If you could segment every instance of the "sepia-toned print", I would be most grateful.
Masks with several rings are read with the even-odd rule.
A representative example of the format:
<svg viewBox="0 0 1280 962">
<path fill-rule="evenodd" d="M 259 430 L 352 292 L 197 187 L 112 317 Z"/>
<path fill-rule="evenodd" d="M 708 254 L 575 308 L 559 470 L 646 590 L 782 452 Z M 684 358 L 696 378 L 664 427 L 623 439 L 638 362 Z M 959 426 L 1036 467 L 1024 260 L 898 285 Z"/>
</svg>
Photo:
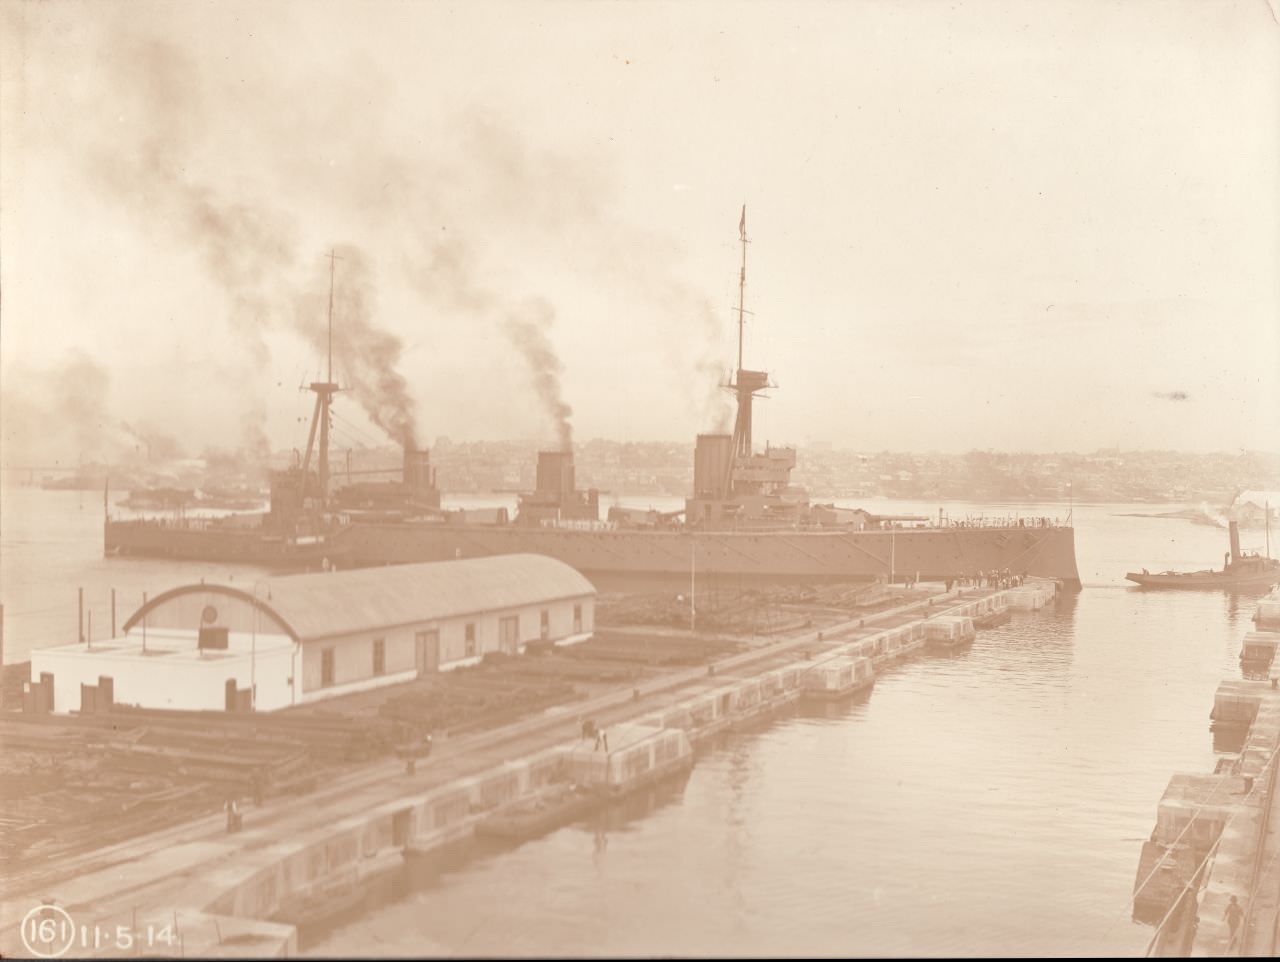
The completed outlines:
<svg viewBox="0 0 1280 962">
<path fill-rule="evenodd" d="M 0 955 L 17 958 L 1276 956 L 1280 934 L 1280 658 L 1280 11 L 1275 2 L 672 2 L 300 0 L 2 0 L 0 81 Z"/>
</svg>

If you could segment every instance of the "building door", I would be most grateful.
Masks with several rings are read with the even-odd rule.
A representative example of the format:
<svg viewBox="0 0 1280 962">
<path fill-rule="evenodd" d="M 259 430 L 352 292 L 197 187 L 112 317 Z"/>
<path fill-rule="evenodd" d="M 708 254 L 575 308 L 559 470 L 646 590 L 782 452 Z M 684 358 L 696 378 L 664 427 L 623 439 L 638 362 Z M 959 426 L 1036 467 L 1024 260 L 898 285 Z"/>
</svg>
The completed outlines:
<svg viewBox="0 0 1280 962">
<path fill-rule="evenodd" d="M 436 628 L 431 630 L 417 632 L 415 636 L 416 644 L 416 660 L 417 670 L 419 675 L 434 673 L 438 671 L 439 665 L 439 632 Z"/>
<path fill-rule="evenodd" d="M 500 650 L 506 654 L 517 655 L 519 638 L 519 621 L 518 616 L 510 616 L 500 619 Z"/>
<path fill-rule="evenodd" d="M 392 845 L 404 847 L 409 841 L 411 825 L 411 810 L 405 809 L 393 813 L 392 830 Z"/>
</svg>

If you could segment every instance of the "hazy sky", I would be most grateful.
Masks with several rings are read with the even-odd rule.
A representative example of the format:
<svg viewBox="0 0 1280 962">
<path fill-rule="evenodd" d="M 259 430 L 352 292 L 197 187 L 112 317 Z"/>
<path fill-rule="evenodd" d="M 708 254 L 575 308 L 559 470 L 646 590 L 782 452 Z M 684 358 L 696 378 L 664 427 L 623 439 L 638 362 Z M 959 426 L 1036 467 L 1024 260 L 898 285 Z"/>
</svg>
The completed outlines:
<svg viewBox="0 0 1280 962">
<path fill-rule="evenodd" d="M 92 457 L 129 440 L 120 425 L 176 436 L 184 447 L 304 444 L 310 400 L 297 387 L 321 372 L 329 261 L 337 249 L 336 372 L 344 386 L 339 437 L 377 440 L 412 427 L 418 438 L 556 437 L 552 403 L 568 409 L 575 438 L 684 439 L 718 426 L 717 378 L 733 364 L 739 213 L 745 201 L 749 236 L 747 365 L 768 369 L 780 387 L 760 409 L 758 441 L 826 440 L 861 449 L 1280 448 L 1280 27 L 1268 2 L 1071 2 L 650 3 L 208 2 L 5 2 L 0 217 L 5 460 L 73 450 Z"/>
</svg>

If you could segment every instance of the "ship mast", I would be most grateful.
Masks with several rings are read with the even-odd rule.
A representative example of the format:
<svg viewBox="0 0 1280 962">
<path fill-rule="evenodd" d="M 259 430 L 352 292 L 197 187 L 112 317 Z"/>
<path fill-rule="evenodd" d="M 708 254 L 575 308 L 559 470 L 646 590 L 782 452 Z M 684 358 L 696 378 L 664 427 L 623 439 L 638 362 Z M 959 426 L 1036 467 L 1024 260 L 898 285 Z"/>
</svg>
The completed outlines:
<svg viewBox="0 0 1280 962">
<path fill-rule="evenodd" d="M 743 364 L 744 318 L 745 313 L 744 304 L 746 255 L 748 240 L 746 233 L 745 208 L 744 203 L 739 226 L 741 249 L 741 258 L 738 315 L 738 337 L 737 370 L 741 372 Z"/>
<path fill-rule="evenodd" d="M 752 431 L 752 401 L 757 392 L 768 387 L 768 374 L 762 371 L 747 370 L 743 368 L 743 353 L 745 318 L 745 278 L 747 238 L 744 204 L 739 225 L 739 237 L 742 248 L 742 256 L 739 283 L 738 328 L 738 364 L 733 381 L 725 387 L 735 392 L 737 400 L 737 411 L 732 440 L 732 451 L 726 471 L 726 481 L 725 490 L 732 494 L 735 462 L 739 458 L 748 458 L 753 454 Z"/>
<path fill-rule="evenodd" d="M 311 454 L 319 427 L 318 469 L 319 504 L 322 512 L 327 506 L 329 471 L 329 425 L 332 397 L 339 389 L 332 376 L 332 343 L 335 264 L 341 257 L 332 250 L 327 256 L 330 261 L 330 282 L 327 325 L 327 355 L 326 382 L 311 382 L 308 388 L 317 395 L 302 470 L 301 499 L 305 501 Z"/>
</svg>

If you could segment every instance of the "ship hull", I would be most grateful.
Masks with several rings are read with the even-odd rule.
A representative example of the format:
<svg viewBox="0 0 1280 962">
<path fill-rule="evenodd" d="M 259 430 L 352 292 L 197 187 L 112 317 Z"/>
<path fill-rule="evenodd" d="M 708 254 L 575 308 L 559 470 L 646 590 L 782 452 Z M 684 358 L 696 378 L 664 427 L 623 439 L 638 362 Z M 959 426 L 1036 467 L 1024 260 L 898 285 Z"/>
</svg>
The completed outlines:
<svg viewBox="0 0 1280 962">
<path fill-rule="evenodd" d="M 1273 569 L 1249 575 L 1231 575 L 1220 572 L 1200 573 L 1172 573 L 1155 575 L 1139 573 L 1128 573 L 1125 578 L 1144 588 L 1193 589 L 1265 589 L 1280 582 L 1280 569 Z"/>
<path fill-rule="evenodd" d="M 242 563 L 285 568 L 318 566 L 326 559 L 345 567 L 435 561 L 525 552 L 550 555 L 580 570 L 603 590 L 644 581 L 668 584 L 689 582 L 691 571 L 697 582 L 837 582 L 918 579 L 934 580 L 957 579 L 995 571 L 1061 580 L 1066 587 L 1079 588 L 1073 528 L 952 528 L 849 532 L 810 531 L 710 532 L 597 531 L 511 525 L 459 525 L 359 522 L 333 534 L 327 544 L 299 547 L 252 532 L 173 527 L 134 522 L 108 522 L 105 532 L 106 554 Z"/>
<path fill-rule="evenodd" d="M 104 530 L 104 552 L 107 556 L 161 558 L 253 565 L 287 569 L 320 568 L 326 560 L 334 563 L 350 563 L 346 549 L 341 544 L 320 542 L 299 544 L 277 537 L 266 536 L 255 530 L 224 530 L 138 521 L 106 522 Z"/>
<path fill-rule="evenodd" d="M 352 564 L 371 565 L 466 558 L 517 552 L 548 554 L 580 570 L 600 586 L 615 579 L 690 579 L 691 570 L 699 584 L 709 578 L 733 581 L 872 581 L 878 578 L 942 580 L 1007 569 L 1012 573 L 1059 579 L 1068 587 L 1079 587 L 1072 528 L 956 528 L 853 532 L 664 532 L 612 530 L 588 531 L 544 527 L 387 524 L 352 525 L 338 536 Z"/>
</svg>

